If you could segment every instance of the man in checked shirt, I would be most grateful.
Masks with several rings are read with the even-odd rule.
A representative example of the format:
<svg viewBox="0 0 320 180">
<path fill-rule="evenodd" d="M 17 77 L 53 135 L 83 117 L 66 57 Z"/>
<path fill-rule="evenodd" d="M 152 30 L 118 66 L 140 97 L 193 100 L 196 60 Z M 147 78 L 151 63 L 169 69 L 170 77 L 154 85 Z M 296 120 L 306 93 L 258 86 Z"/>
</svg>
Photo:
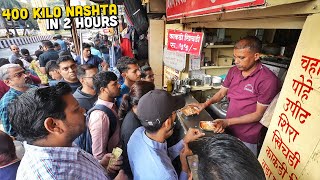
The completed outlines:
<svg viewBox="0 0 320 180">
<path fill-rule="evenodd" d="M 69 85 L 61 81 L 55 86 L 40 88 L 35 88 L 28 91 L 20 96 L 8 107 L 9 115 L 13 127 L 19 136 L 24 139 L 25 154 L 21 161 L 17 174 L 17 179 L 60 179 L 84 179 L 97 180 L 110 179 L 111 176 L 116 176 L 115 179 L 127 179 L 122 170 L 119 171 L 122 160 L 119 160 L 108 166 L 109 160 L 113 154 L 106 154 L 99 162 L 91 155 L 82 150 L 78 147 L 74 147 L 72 143 L 85 129 L 85 125 L 84 109 L 80 107 L 78 102 L 72 95 L 72 91 Z"/>
</svg>

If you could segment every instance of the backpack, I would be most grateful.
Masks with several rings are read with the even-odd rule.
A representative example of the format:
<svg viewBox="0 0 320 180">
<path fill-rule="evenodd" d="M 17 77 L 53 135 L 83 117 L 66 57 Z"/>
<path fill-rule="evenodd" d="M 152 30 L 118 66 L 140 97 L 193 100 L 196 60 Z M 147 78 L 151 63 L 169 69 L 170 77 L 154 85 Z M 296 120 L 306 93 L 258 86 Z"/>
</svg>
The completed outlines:
<svg viewBox="0 0 320 180">
<path fill-rule="evenodd" d="M 111 138 L 115 131 L 117 124 L 117 118 L 111 109 L 103 105 L 97 104 L 95 104 L 86 114 L 86 125 L 88 125 L 89 120 L 91 112 L 95 111 L 96 110 L 100 110 L 107 114 L 107 115 L 109 118 L 109 139 Z M 92 154 L 92 140 L 90 132 L 88 126 L 86 126 L 86 128 L 84 132 L 78 137 L 74 140 L 75 145 L 76 144 L 82 149 L 91 154 Z"/>
</svg>

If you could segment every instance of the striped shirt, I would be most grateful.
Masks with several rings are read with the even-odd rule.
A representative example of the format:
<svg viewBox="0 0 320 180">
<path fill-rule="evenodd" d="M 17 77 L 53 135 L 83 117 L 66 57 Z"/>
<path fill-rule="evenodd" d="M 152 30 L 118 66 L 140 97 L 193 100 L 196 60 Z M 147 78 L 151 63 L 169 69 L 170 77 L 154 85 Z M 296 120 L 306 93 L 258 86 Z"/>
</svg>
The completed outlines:
<svg viewBox="0 0 320 180">
<path fill-rule="evenodd" d="M 55 180 L 66 179 L 70 180 L 75 179 L 82 179 L 99 180 L 110 179 L 106 173 L 106 171 L 94 157 L 77 147 L 42 147 L 30 145 L 24 142 L 25 154 L 21 161 L 17 174 L 17 179 L 38 179 Z"/>
<path fill-rule="evenodd" d="M 0 105 L 0 118 L 2 121 L 3 126 L 6 133 L 12 136 L 16 136 L 16 132 L 13 129 L 9 121 L 9 116 L 7 106 L 8 108 L 9 103 L 13 101 L 15 99 L 20 95 L 24 92 L 22 92 L 18 91 L 12 88 L 10 88 L 8 92 L 1 98 Z"/>
</svg>

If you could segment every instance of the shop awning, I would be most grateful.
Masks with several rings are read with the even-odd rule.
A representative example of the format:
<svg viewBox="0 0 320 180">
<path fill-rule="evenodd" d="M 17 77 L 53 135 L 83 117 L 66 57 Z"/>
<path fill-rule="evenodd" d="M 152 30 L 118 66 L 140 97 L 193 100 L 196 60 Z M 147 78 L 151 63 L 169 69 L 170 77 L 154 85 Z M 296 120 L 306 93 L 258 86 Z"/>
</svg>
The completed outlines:
<svg viewBox="0 0 320 180">
<path fill-rule="evenodd" d="M 102 4 L 109 4 L 110 2 L 110 0 L 89 0 L 95 3 Z M 122 5 L 124 1 L 125 0 L 113 0 L 113 4 L 114 3 L 118 5 Z"/>
</svg>

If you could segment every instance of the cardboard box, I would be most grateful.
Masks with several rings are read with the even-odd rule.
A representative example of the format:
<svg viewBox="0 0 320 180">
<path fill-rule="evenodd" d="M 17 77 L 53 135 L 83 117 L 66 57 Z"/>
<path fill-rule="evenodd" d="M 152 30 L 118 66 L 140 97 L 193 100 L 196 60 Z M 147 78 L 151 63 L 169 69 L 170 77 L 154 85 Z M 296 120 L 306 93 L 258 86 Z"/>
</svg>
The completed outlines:
<svg viewBox="0 0 320 180">
<path fill-rule="evenodd" d="M 220 57 L 219 55 L 218 60 L 218 66 L 231 66 L 233 61 L 233 58 L 228 56 L 222 56 Z"/>
</svg>

